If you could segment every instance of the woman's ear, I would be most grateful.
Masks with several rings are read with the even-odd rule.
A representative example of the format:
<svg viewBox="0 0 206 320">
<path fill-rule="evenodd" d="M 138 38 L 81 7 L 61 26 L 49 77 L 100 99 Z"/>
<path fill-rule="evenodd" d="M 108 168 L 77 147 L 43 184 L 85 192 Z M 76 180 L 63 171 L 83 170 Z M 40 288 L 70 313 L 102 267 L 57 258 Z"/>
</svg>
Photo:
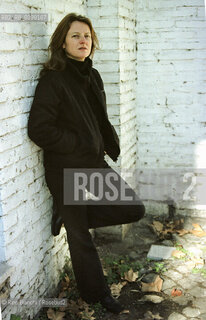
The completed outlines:
<svg viewBox="0 0 206 320">
<path fill-rule="evenodd" d="M 65 43 L 63 43 L 62 48 L 65 49 Z"/>
</svg>

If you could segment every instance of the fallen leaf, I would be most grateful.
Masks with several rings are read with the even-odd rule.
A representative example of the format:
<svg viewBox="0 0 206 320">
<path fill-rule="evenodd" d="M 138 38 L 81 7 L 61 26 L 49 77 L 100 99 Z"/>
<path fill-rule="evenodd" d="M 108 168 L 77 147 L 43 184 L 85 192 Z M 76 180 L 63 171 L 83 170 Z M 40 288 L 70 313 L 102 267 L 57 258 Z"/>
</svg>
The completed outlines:
<svg viewBox="0 0 206 320">
<path fill-rule="evenodd" d="M 126 314 L 130 313 L 130 311 L 125 309 L 126 310 L 121 311 L 120 314 Z"/>
<path fill-rule="evenodd" d="M 69 284 L 70 283 L 70 279 L 68 275 L 67 274 L 64 278 L 67 283 Z"/>
<path fill-rule="evenodd" d="M 61 291 L 58 296 L 59 299 L 67 297 L 67 293 L 65 291 Z"/>
<path fill-rule="evenodd" d="M 189 267 L 191 269 L 195 267 L 195 262 L 191 260 L 187 261 L 186 260 L 185 264 L 189 270 Z"/>
<path fill-rule="evenodd" d="M 103 272 L 104 276 L 108 276 L 108 274 L 107 270 L 103 267 Z"/>
<path fill-rule="evenodd" d="M 153 294 L 152 296 L 152 294 L 150 295 L 147 294 L 143 296 L 139 301 L 141 301 L 145 302 L 146 301 L 151 302 L 155 304 L 161 303 L 164 299 L 164 298 Z"/>
<path fill-rule="evenodd" d="M 182 295 L 182 291 L 175 288 L 174 288 L 171 293 L 172 296 L 181 296 Z"/>
<path fill-rule="evenodd" d="M 163 235 L 167 235 L 169 233 L 173 233 L 174 231 L 174 229 L 170 228 L 163 230 L 162 233 Z"/>
<path fill-rule="evenodd" d="M 184 256 L 187 255 L 183 252 L 178 250 L 174 250 L 172 253 L 172 256 L 178 258 L 186 257 Z"/>
<path fill-rule="evenodd" d="M 153 221 L 153 225 L 157 232 L 161 232 L 163 229 L 163 224 L 161 222 L 157 221 Z"/>
<path fill-rule="evenodd" d="M 141 287 L 143 293 L 144 292 L 160 292 L 162 288 L 163 281 L 157 274 L 157 276 L 154 282 L 149 283 L 141 282 L 142 288 Z"/>
<path fill-rule="evenodd" d="M 61 286 L 62 290 L 67 290 L 70 284 L 70 280 L 67 274 L 61 282 Z"/>
<path fill-rule="evenodd" d="M 164 319 L 159 315 L 159 312 L 158 314 L 154 314 L 150 311 L 147 311 L 144 315 L 144 320 L 155 320 L 153 319 L 158 320 Z"/>
<path fill-rule="evenodd" d="M 203 267 L 204 263 L 204 260 L 201 258 L 193 258 L 193 262 L 195 263 L 195 266 L 199 266 L 202 265 Z"/>
<path fill-rule="evenodd" d="M 52 309 L 50 307 L 47 311 L 47 315 L 48 319 L 55 320 L 62 320 L 64 318 L 65 312 L 61 312 L 57 311 L 56 312 Z"/>
<path fill-rule="evenodd" d="M 84 308 L 84 309 L 88 310 L 89 306 L 90 305 L 81 298 L 80 297 L 77 301 L 80 308 Z"/>
<path fill-rule="evenodd" d="M 161 238 L 165 238 L 169 235 L 167 234 L 177 233 L 181 236 L 182 236 L 190 231 L 188 231 L 183 229 L 182 228 L 184 221 L 183 219 L 178 219 L 180 220 L 175 220 L 174 222 L 170 222 L 164 225 L 164 224 L 156 220 L 150 225 L 155 233 Z"/>
<path fill-rule="evenodd" d="M 89 304 L 88 304 L 81 298 L 80 298 L 77 300 L 79 308 L 80 309 L 78 313 L 77 314 L 77 315 L 82 317 L 80 318 L 83 320 L 95 320 L 96 318 L 92 316 L 94 314 L 94 310 L 89 310 Z"/>
<path fill-rule="evenodd" d="M 79 312 L 79 316 L 80 315 L 82 320 L 95 320 L 96 318 L 92 316 L 94 314 L 94 310 L 90 311 L 89 310 L 86 310 Z"/>
<path fill-rule="evenodd" d="M 76 302 L 72 300 L 70 300 L 68 304 L 68 308 L 71 313 L 75 315 L 77 315 L 79 312 L 79 307 L 77 303 L 78 302 Z"/>
<path fill-rule="evenodd" d="M 129 282 L 134 282 L 138 277 L 138 272 L 134 272 L 131 268 L 128 272 L 124 272 L 124 279 L 128 281 Z"/>
<path fill-rule="evenodd" d="M 202 231 L 202 229 L 199 224 L 194 223 L 192 224 L 195 230 L 198 231 Z"/>
<path fill-rule="evenodd" d="M 175 220 L 174 223 L 175 227 L 179 227 L 183 225 L 184 221 L 184 219 L 177 219 L 179 220 Z"/>
<path fill-rule="evenodd" d="M 204 232 L 202 228 L 201 228 L 199 224 L 197 224 L 193 223 L 193 225 L 194 229 L 189 232 L 193 234 L 196 236 L 201 237 L 206 236 L 206 232 Z"/>
<path fill-rule="evenodd" d="M 179 229 L 181 230 L 176 230 L 177 233 L 181 236 L 185 235 L 185 234 L 189 233 L 189 231 L 184 229 Z"/>
<path fill-rule="evenodd" d="M 122 282 L 120 284 L 120 282 L 117 284 L 113 283 L 110 287 L 112 295 L 116 297 L 117 299 L 120 295 L 120 293 L 123 286 L 127 284 L 127 282 L 126 281 Z"/>
</svg>

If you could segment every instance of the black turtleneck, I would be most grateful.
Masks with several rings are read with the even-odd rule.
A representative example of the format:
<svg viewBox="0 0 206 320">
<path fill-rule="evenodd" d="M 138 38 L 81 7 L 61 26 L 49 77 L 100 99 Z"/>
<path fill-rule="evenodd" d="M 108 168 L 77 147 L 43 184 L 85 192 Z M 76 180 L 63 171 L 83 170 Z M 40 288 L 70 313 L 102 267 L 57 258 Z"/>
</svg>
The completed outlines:
<svg viewBox="0 0 206 320">
<path fill-rule="evenodd" d="M 92 61 L 91 59 L 87 57 L 84 61 L 81 61 L 69 58 L 68 56 L 67 59 L 67 66 L 68 64 L 68 63 L 72 63 L 78 70 L 83 76 L 89 76 L 91 72 L 92 65 Z"/>
<path fill-rule="evenodd" d="M 102 109 L 99 105 L 99 103 L 92 88 L 90 78 L 92 66 L 92 61 L 88 56 L 84 61 L 80 61 L 67 57 L 67 67 L 68 71 L 72 71 L 75 78 L 77 77 L 80 81 L 85 90 L 86 95 L 88 99 L 88 103 L 95 117 L 95 121 L 97 121 L 100 132 L 101 130 L 103 117 L 102 113 Z"/>
</svg>

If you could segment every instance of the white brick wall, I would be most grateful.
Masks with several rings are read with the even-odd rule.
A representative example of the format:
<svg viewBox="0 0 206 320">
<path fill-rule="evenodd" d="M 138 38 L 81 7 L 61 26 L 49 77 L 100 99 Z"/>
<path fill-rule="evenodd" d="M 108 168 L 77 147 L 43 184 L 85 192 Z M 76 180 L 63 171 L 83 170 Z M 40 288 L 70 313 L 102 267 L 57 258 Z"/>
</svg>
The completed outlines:
<svg viewBox="0 0 206 320">
<path fill-rule="evenodd" d="M 88 0 L 87 5 L 87 10 L 88 14 L 91 18 L 100 41 L 101 50 L 96 53 L 94 59 L 95 66 L 101 74 L 104 81 L 107 96 L 108 114 L 120 137 L 121 151 L 121 155 L 117 165 L 126 168 L 134 167 L 136 160 L 136 147 L 135 149 L 136 137 L 135 90 L 135 80 L 136 76 L 135 59 L 135 23 L 134 0 L 113 1 L 111 7 L 111 2 L 103 0 L 98 1 Z M 107 158 L 108 162 L 114 167 L 114 163 Z"/>
<path fill-rule="evenodd" d="M 113 1 L 111 6 L 111 1 L 107 0 L 87 0 L 87 14 L 91 19 L 96 32 L 99 39 L 100 45 L 100 50 L 96 51 L 94 58 L 94 67 L 98 69 L 102 77 L 104 82 L 107 99 L 108 113 L 113 125 L 114 125 L 117 132 L 120 133 L 120 126 L 119 128 L 120 120 L 119 121 L 120 113 L 120 99 L 119 76 L 119 50 L 118 52 L 119 44 L 119 32 L 118 25 L 119 27 L 118 10 L 118 0 Z M 108 156 L 106 158 L 109 164 L 113 166 L 119 166 L 121 162 L 121 156 L 119 159 L 117 165 L 112 162 Z"/>
<path fill-rule="evenodd" d="M 119 3 L 119 14 L 120 18 L 119 37 L 120 63 L 120 93 L 121 91 L 120 100 L 120 121 L 121 151 L 122 159 L 121 166 L 124 168 L 131 168 L 135 166 L 136 162 L 136 115 L 135 111 L 136 103 L 136 94 L 135 90 L 136 74 L 136 44 L 135 19 L 134 0 L 120 0 Z"/>
<path fill-rule="evenodd" d="M 197 167 L 197 158 L 196 151 L 200 143 L 205 140 L 206 128 L 205 124 L 206 120 L 206 93 L 205 80 L 206 58 L 206 26 L 204 0 L 191 0 L 181 1 L 157 0 L 147 1 L 136 1 L 137 25 L 137 74 L 138 78 L 137 85 L 137 131 L 138 139 L 137 162 L 139 168 L 160 168 L 167 167 L 174 168 Z"/>
<path fill-rule="evenodd" d="M 54 292 L 59 278 L 59 274 L 65 262 L 65 257 L 69 255 L 68 246 L 64 228 L 58 237 L 51 236 L 51 214 L 52 200 L 45 183 L 42 159 L 42 151 L 33 143 L 29 139 L 27 135 L 27 120 L 40 68 L 40 64 L 47 59 L 47 48 L 50 36 L 58 23 L 69 12 L 85 13 L 85 7 L 82 0 L 68 1 L 64 0 L 60 2 L 36 0 L 32 1 L 22 0 L 17 3 L 9 0 L 3 2 L 0 6 L 0 13 L 48 13 L 48 22 L 24 22 L 18 23 L 0 22 L 1 42 L 0 63 L 1 78 L 0 83 L 0 119 L 1 123 L 0 130 L 1 142 L 0 153 L 1 180 L 0 241 L 0 261 L 5 261 L 15 269 L 10 278 L 11 291 L 10 295 L 11 299 L 29 298 L 36 299 Z M 26 306 L 17 307 L 9 305 L 3 312 L 3 319 L 8 320 L 11 313 L 21 314 L 24 319 L 29 316 L 33 317 L 38 311 L 37 306 L 30 307 Z"/>
</svg>

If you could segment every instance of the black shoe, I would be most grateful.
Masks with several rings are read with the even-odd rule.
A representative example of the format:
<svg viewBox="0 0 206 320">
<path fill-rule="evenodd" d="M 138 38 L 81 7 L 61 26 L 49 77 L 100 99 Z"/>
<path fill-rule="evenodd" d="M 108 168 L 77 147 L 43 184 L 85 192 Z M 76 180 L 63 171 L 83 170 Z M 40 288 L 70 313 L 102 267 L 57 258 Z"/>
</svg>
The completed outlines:
<svg viewBox="0 0 206 320">
<path fill-rule="evenodd" d="M 119 313 L 124 309 L 118 300 L 114 299 L 111 295 L 105 297 L 100 300 L 101 305 L 109 311 L 113 313 L 119 314 L 117 313 Z"/>
<path fill-rule="evenodd" d="M 55 236 L 59 235 L 61 227 L 63 223 L 63 221 L 61 217 L 58 213 L 58 211 L 57 206 L 55 201 L 53 201 L 53 208 L 51 224 L 51 232 L 53 236 Z"/>
<path fill-rule="evenodd" d="M 63 223 L 62 218 L 58 216 L 59 217 L 54 216 L 52 217 L 51 228 L 51 232 L 53 236 L 55 236 L 59 235 L 61 227 Z"/>
</svg>

